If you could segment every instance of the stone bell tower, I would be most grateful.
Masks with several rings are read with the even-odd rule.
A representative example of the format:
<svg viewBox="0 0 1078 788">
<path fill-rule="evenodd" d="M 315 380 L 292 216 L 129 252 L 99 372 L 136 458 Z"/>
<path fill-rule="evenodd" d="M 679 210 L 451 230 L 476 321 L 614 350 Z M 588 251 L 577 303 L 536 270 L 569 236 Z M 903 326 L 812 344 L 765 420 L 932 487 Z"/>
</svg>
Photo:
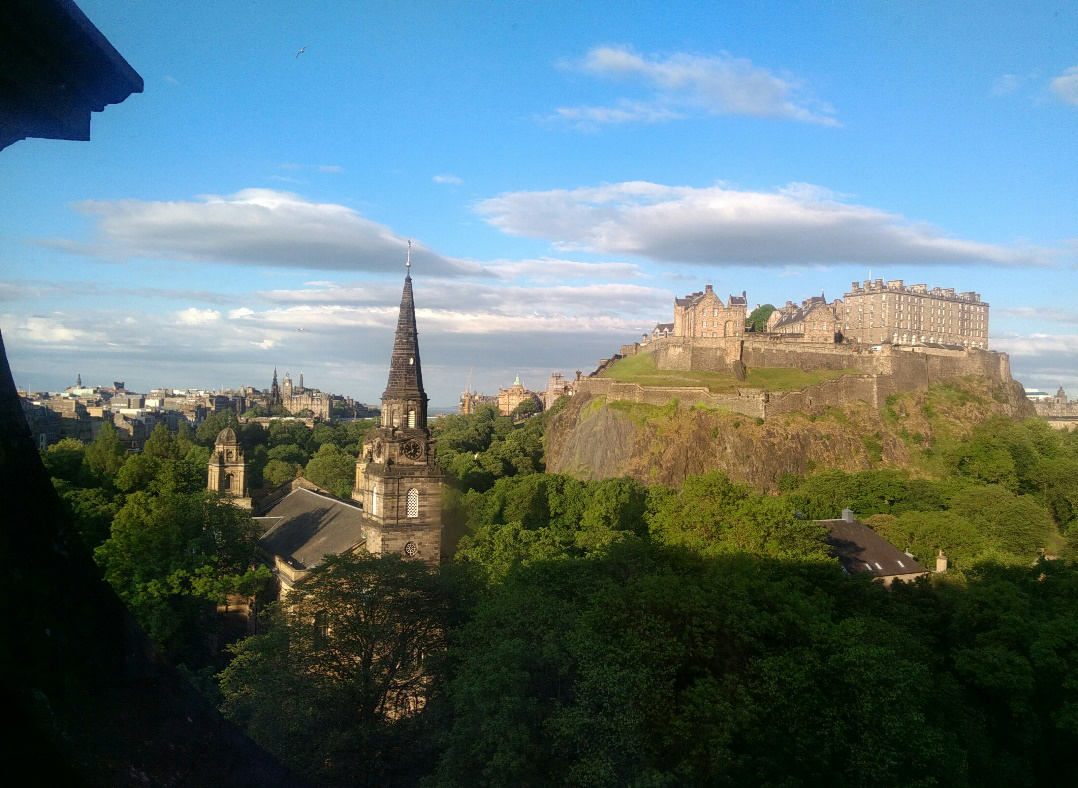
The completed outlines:
<svg viewBox="0 0 1078 788">
<path fill-rule="evenodd" d="M 237 507 L 251 508 L 251 500 L 248 495 L 245 458 L 234 429 L 227 427 L 218 434 L 215 443 L 215 447 L 208 464 L 208 489 L 229 496 Z"/>
<path fill-rule="evenodd" d="M 353 498 L 364 507 L 363 527 L 367 550 L 373 554 L 398 554 L 433 564 L 440 560 L 442 527 L 441 502 L 442 475 L 434 457 L 434 445 L 427 427 L 427 398 L 423 386 L 411 280 L 409 254 L 387 385 L 381 399 L 381 425 L 366 434 L 356 468 L 356 481 Z"/>
</svg>

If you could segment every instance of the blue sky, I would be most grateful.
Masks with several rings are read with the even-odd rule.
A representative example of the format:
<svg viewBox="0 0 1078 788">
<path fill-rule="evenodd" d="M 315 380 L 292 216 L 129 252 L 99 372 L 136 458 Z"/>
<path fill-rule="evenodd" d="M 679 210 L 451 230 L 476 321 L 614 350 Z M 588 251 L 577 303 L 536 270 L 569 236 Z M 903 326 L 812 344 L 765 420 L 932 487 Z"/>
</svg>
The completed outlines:
<svg viewBox="0 0 1078 788">
<path fill-rule="evenodd" d="M 79 0 L 79 5 L 145 80 L 145 91 L 92 117 L 92 142 L 23 140 L 0 153 L 0 323 L 17 385 L 38 390 L 124 379 L 129 388 L 268 386 L 274 367 L 317 387 L 375 403 L 384 387 L 409 238 L 425 380 L 433 405 L 453 405 L 471 375 L 472 389 L 493 393 L 519 373 L 526 385 L 541 389 L 551 371 L 586 370 L 672 313 L 673 298 L 712 283 L 720 294 L 747 292 L 749 305 L 844 294 L 852 281 L 879 277 L 980 292 L 991 305 L 991 346 L 1010 354 L 1014 375 L 1027 386 L 1078 391 L 1078 8 L 1075 2 L 876 3 L 486 2 L 159 3 L 146 0 Z"/>
</svg>

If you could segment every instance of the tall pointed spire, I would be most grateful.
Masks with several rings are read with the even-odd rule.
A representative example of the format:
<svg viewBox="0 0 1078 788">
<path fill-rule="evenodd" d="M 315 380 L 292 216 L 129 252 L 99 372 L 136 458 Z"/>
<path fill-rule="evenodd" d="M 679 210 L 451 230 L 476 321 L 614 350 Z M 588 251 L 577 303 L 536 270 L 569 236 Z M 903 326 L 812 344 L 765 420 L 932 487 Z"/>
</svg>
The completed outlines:
<svg viewBox="0 0 1078 788">
<path fill-rule="evenodd" d="M 427 397 L 423 389 L 422 376 L 410 268 L 410 242 L 406 262 L 406 274 L 395 335 L 387 386 L 382 395 L 383 410 L 393 403 L 400 405 L 410 403 L 421 423 L 414 425 L 425 429 Z"/>
</svg>

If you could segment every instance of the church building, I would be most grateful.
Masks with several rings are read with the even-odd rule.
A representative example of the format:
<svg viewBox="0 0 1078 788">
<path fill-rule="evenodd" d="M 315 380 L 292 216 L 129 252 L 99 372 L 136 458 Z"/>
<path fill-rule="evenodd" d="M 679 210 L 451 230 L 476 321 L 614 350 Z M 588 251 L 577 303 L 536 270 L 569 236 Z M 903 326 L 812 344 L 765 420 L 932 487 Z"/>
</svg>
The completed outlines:
<svg viewBox="0 0 1078 788">
<path fill-rule="evenodd" d="M 433 442 L 427 423 L 428 399 L 423 386 L 409 259 L 394 341 L 387 385 L 382 395 L 381 424 L 367 433 L 357 463 L 352 501 L 341 499 L 302 478 L 295 478 L 253 503 L 254 518 L 265 528 L 258 545 L 268 565 L 273 569 L 283 597 L 328 555 L 365 550 L 375 555 L 395 554 L 433 564 L 440 562 L 442 530 L 441 499 L 442 474 L 436 462 Z M 209 467 L 210 489 L 246 495 L 242 456 L 233 430 L 223 430 Z"/>
</svg>

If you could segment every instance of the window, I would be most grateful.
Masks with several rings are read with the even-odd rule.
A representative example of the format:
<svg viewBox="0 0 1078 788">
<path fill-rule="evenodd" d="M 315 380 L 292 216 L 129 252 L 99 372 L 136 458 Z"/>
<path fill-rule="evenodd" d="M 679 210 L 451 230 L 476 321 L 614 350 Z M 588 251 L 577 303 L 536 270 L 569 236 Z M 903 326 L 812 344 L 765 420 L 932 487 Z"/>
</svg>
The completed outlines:
<svg viewBox="0 0 1078 788">
<path fill-rule="evenodd" d="M 231 490 L 232 486 L 232 474 L 226 474 L 223 479 L 221 489 L 226 491 Z"/>
<path fill-rule="evenodd" d="M 410 409 L 408 413 L 408 428 L 415 428 L 416 424 L 416 412 L 414 409 Z"/>
<path fill-rule="evenodd" d="M 371 515 L 377 515 L 378 490 L 376 486 L 372 488 L 371 499 Z"/>
<path fill-rule="evenodd" d="M 415 518 L 419 516 L 419 494 L 417 488 L 412 488 L 407 491 L 406 499 L 407 517 L 411 518 Z"/>
</svg>

